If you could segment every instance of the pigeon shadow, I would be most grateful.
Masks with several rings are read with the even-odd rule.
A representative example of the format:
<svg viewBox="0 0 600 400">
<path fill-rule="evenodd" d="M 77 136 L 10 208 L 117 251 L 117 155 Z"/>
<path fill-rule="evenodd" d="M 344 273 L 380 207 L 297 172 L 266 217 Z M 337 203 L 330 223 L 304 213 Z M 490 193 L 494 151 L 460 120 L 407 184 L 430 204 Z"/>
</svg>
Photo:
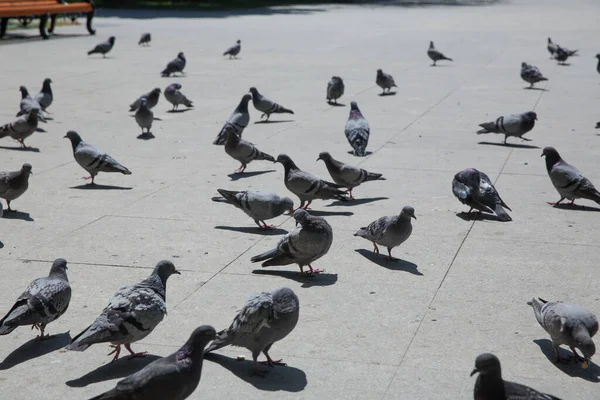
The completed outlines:
<svg viewBox="0 0 600 400">
<path fill-rule="evenodd" d="M 263 171 L 242 172 L 240 173 L 236 172 L 226 175 L 230 177 L 231 181 L 236 181 L 243 178 L 247 178 L 260 175 L 267 173 L 276 172 L 276 170 L 261 170 Z"/>
<path fill-rule="evenodd" d="M 70 387 L 84 387 L 91 384 L 116 379 L 123 378 L 137 372 L 152 362 L 160 358 L 159 356 L 153 355 L 146 355 L 142 357 L 134 357 L 130 356 L 121 358 L 116 361 L 101 366 L 79 378 L 65 382 L 66 385 Z"/>
<path fill-rule="evenodd" d="M 187 108 L 183 109 L 172 110 L 165 111 L 168 113 L 183 113 L 194 109 L 192 108 Z"/>
<path fill-rule="evenodd" d="M 71 339 L 69 331 L 67 332 L 49 336 L 42 340 L 35 338 L 28 341 L 12 352 L 0 363 L 0 370 L 6 370 L 27 361 L 40 357 L 64 347 L 70 343 Z"/>
<path fill-rule="evenodd" d="M 0 248 L 1 250 L 4 246 L 3 242 L 1 240 L 0 242 Z"/>
<path fill-rule="evenodd" d="M 318 274 L 303 274 L 298 271 L 274 270 L 257 269 L 252 271 L 253 274 L 264 275 L 277 276 L 293 280 L 297 282 L 302 283 L 301 288 L 308 288 L 314 286 L 329 286 L 335 284 L 338 279 L 338 274 L 331 274 L 322 272 Z"/>
<path fill-rule="evenodd" d="M 48 132 L 45 129 L 41 128 L 37 128 L 36 127 L 35 132 L 46 133 Z"/>
<path fill-rule="evenodd" d="M 346 201 L 336 201 L 327 205 L 326 207 L 341 206 L 353 206 L 365 204 L 377 201 L 390 199 L 387 197 L 374 197 L 372 198 L 363 198 Z"/>
<path fill-rule="evenodd" d="M 365 154 L 365 156 L 362 156 L 363 157 L 370 156 L 368 155 L 374 154 L 370 151 L 366 151 Z M 348 154 L 355 155 L 353 150 L 349 150 L 351 151 L 347 151 Z M 361 156 L 355 156 L 357 157 L 361 157 Z"/>
<path fill-rule="evenodd" d="M 549 91 L 548 89 L 539 87 L 524 87 L 524 89 L 530 90 L 545 91 L 543 92 L 548 91 Z"/>
<path fill-rule="evenodd" d="M 136 137 L 137 139 L 146 140 L 154 139 L 156 137 L 150 132 L 146 132 L 141 134 Z"/>
<path fill-rule="evenodd" d="M 281 123 L 296 122 L 293 120 L 260 120 L 262 121 L 257 121 L 253 124 L 272 124 Z"/>
<path fill-rule="evenodd" d="M 356 249 L 355 251 L 364 257 L 368 260 L 380 266 L 390 270 L 399 271 L 403 271 L 408 272 L 415 275 L 422 276 L 424 275 L 418 271 L 418 266 L 415 264 L 405 260 L 394 258 L 391 260 L 386 256 L 382 254 L 377 254 L 371 251 L 364 249 Z"/>
<path fill-rule="evenodd" d="M 553 206 L 554 208 L 577 211 L 600 212 L 600 208 L 585 206 L 584 205 L 570 204 L 564 203 L 566 204 L 558 204 Z"/>
<path fill-rule="evenodd" d="M 330 106 L 339 107 L 345 107 L 346 105 L 347 104 L 339 103 L 328 102 L 328 103 Z"/>
<path fill-rule="evenodd" d="M 0 146 L 0 149 L 8 150 L 21 151 L 26 151 L 39 153 L 40 151 L 40 149 L 39 148 L 29 147 L 12 147 Z"/>
<path fill-rule="evenodd" d="M 567 63 L 561 62 L 563 63 L 559 62 L 558 65 L 561 66 L 571 66 L 571 63 Z"/>
<path fill-rule="evenodd" d="M 214 230 L 215 229 L 225 230 L 239 232 L 244 233 L 257 234 L 267 236 L 276 235 L 280 235 L 288 233 L 286 230 L 278 228 L 265 229 L 261 229 L 257 227 L 241 227 L 219 226 L 215 226 Z"/>
<path fill-rule="evenodd" d="M 543 353 L 554 366 L 571 377 L 576 377 L 595 383 L 600 382 L 600 367 L 596 364 L 590 361 L 588 368 L 584 369 L 574 362 L 572 363 L 555 362 L 555 354 L 552 346 L 552 342 L 548 339 L 538 339 L 532 341 L 538 345 Z M 559 348 L 559 354 L 566 351 L 565 349 Z M 571 351 L 568 356 L 572 356 Z M 562 357 L 565 357 L 563 353 Z"/>
<path fill-rule="evenodd" d="M 478 142 L 478 144 L 483 145 L 487 145 L 505 147 L 517 148 L 530 149 L 540 149 L 540 147 L 532 145 L 521 144 L 505 143 L 507 144 L 495 142 L 490 142 L 480 141 L 482 142 Z"/>
<path fill-rule="evenodd" d="M 396 92 L 387 92 L 383 93 L 379 93 L 378 95 L 381 97 L 392 96 L 394 96 L 398 93 Z"/>
<path fill-rule="evenodd" d="M 301 370 L 297 368 L 289 366 L 276 366 L 273 368 L 263 367 L 267 373 L 265 377 L 257 376 L 253 375 L 253 360 L 247 360 L 241 361 L 221 354 L 211 353 L 207 353 L 204 358 L 208 361 L 214 362 L 229 371 L 240 379 L 260 390 L 267 391 L 275 391 L 298 392 L 303 391 L 307 384 L 306 374 Z"/>
<path fill-rule="evenodd" d="M 70 189 L 89 190 L 131 190 L 132 188 L 133 187 L 112 186 L 108 185 L 94 184 L 84 184 L 76 186 L 70 187 Z"/>
<path fill-rule="evenodd" d="M 507 222 L 509 221 L 504 221 L 494 214 L 490 214 L 481 212 L 460 212 L 455 215 L 465 221 L 486 221 L 484 220 L 502 222 Z"/>
<path fill-rule="evenodd" d="M 29 213 L 21 212 L 16 210 L 12 211 L 7 211 L 5 210 L 3 214 L 2 218 L 7 219 L 21 220 L 31 222 L 35 220 L 30 216 L 30 214 Z"/>
<path fill-rule="evenodd" d="M 308 209 L 309 214 L 316 216 L 326 217 L 327 216 L 351 216 L 355 214 L 353 212 L 345 211 L 324 211 L 314 210 Z"/>
</svg>

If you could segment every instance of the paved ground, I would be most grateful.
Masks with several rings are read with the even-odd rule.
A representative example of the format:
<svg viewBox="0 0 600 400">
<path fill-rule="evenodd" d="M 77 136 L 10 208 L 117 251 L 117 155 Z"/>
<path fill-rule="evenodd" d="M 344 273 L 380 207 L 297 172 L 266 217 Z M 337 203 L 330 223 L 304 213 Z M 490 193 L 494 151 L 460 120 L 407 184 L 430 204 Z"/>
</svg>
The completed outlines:
<svg viewBox="0 0 600 400">
<path fill-rule="evenodd" d="M 17 169 L 26 161 L 34 166 L 28 192 L 12 204 L 21 211 L 16 218 L 0 220 L 0 310 L 7 310 L 30 279 L 46 274 L 53 259 L 66 257 L 74 295 L 68 312 L 47 330 L 57 336 L 43 343 L 32 342 L 35 333 L 24 327 L 0 339 L 0 382 L 4 396 L 19 399 L 81 399 L 101 392 L 153 358 L 108 364 L 107 346 L 95 345 L 82 354 L 59 350 L 93 320 L 119 286 L 144 279 L 158 260 L 171 259 L 184 274 L 170 278 L 168 290 L 169 314 L 156 330 L 133 348 L 162 356 L 174 351 L 199 324 L 225 328 L 249 294 L 285 285 L 295 289 L 301 300 L 301 319 L 294 333 L 272 348 L 272 355 L 288 362 L 288 367 L 276 367 L 266 379 L 249 377 L 251 363 L 234 360 L 246 350 L 227 348 L 205 366 L 202 382 L 192 399 L 234 398 L 243 393 L 247 398 L 444 399 L 470 398 L 475 378 L 468 377 L 476 355 L 487 350 L 500 356 L 506 377 L 572 400 L 597 398 L 600 367 L 554 366 L 549 342 L 526 303 L 533 296 L 576 302 L 600 313 L 598 289 L 598 209 L 555 209 L 544 202 L 558 200 L 540 157 L 542 147 L 552 145 L 599 185 L 598 161 L 599 139 L 593 127 L 599 118 L 600 77 L 595 70 L 600 6 L 596 1 L 528 0 L 483 7 L 311 7 L 232 15 L 173 14 L 174 18 L 134 19 L 114 17 L 96 19 L 97 37 L 86 36 L 84 27 L 61 27 L 53 40 L 10 40 L 1 45 L 0 116 L 3 123 L 12 120 L 19 101 L 18 86 L 25 84 L 35 93 L 46 76 L 53 78 L 56 99 L 46 133 L 35 133 L 28 141 L 38 152 L 15 151 L 9 139 L 0 140 L 0 170 Z M 244 135 L 270 154 L 287 153 L 304 169 L 327 178 L 325 166 L 314 161 L 321 150 L 385 175 L 388 181 L 365 184 L 354 192 L 361 200 L 344 206 L 316 201 L 313 206 L 335 227 L 334 247 L 317 265 L 327 272 L 312 279 L 299 277 L 295 266 L 258 270 L 249 258 L 273 246 L 284 231 L 294 226 L 287 216 L 274 220 L 282 228 L 273 235 L 262 235 L 242 212 L 210 200 L 217 188 L 270 190 L 285 194 L 282 166 L 255 161 L 241 178 L 228 175 L 239 165 L 210 143 L 233 108 L 251 85 L 297 112 L 294 116 L 273 117 L 282 123 L 254 124 L 260 115 L 252 109 L 252 121 Z M 465 209 L 451 194 L 452 175 L 469 166 L 487 172 L 512 210 L 514 222 L 466 221 L 456 216 Z M 406 203 L 416 207 L 413 236 L 394 253 L 403 261 L 389 263 L 370 254 L 370 243 L 351 234 L 378 216 L 396 214 Z M 139 141 L 137 127 L 126 106 L 142 93 L 178 80 L 197 106 L 193 111 L 172 115 L 164 98 L 155 109 L 154 141 Z M 96 181 L 107 188 L 85 190 L 84 171 L 73 161 L 70 143 L 61 137 L 71 128 L 133 170 L 133 176 L 101 174 Z M 502 136 L 475 136 L 477 124 L 506 113 L 535 110 L 540 118 L 526 146 L 499 146 Z M 371 124 L 370 156 L 361 160 L 349 155 L 343 128 L 351 100 L 356 100 Z M 549 79 L 545 90 L 525 90 L 518 71 L 522 60 L 537 65 Z M 570 66 L 557 66 L 545 50 L 546 36 L 581 52 Z M 325 103 L 325 86 L 331 75 L 342 75 L 346 83 L 345 107 L 331 107 Z M 187 77 L 174 79 L 159 78 L 159 70 L 181 50 L 188 56 Z M 399 87 L 396 96 L 380 97 L 374 82 L 377 67 L 393 74 Z M 431 69 L 425 51 L 430 39 L 456 61 Z M 112 34 L 118 41 L 108 59 L 86 56 L 85 51 Z M 244 42 L 240 60 L 230 62 L 219 55 L 239 37 Z M 154 40 L 150 48 L 136 47 L 140 33 L 151 30 Z"/>
</svg>

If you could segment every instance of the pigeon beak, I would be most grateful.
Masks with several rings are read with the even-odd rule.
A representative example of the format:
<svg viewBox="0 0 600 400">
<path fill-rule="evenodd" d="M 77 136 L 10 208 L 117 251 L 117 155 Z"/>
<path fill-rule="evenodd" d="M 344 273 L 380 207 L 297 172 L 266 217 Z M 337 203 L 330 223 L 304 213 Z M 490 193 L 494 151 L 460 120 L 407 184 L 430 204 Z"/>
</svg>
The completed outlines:
<svg viewBox="0 0 600 400">
<path fill-rule="evenodd" d="M 315 160 L 317 161 L 321 160 L 321 157 L 319 157 Z"/>
<path fill-rule="evenodd" d="M 62 137 L 64 138 L 69 138 L 66 136 L 66 135 Z"/>
<path fill-rule="evenodd" d="M 544 153 L 542 153 L 540 157 L 543 157 L 544 155 Z"/>
<path fill-rule="evenodd" d="M 174 274 L 176 274 L 181 275 L 181 274 L 178 270 L 174 270 L 173 273 Z"/>
<path fill-rule="evenodd" d="M 417 218 L 414 214 L 410 216 L 416 220 L 417 220 Z"/>
<path fill-rule="evenodd" d="M 472 376 L 480 371 L 476 368 L 475 369 L 474 368 L 470 374 L 470 376 Z"/>
<path fill-rule="evenodd" d="M 289 210 L 289 214 L 287 215 L 292 216 L 294 212 L 294 208 L 293 207 Z"/>
</svg>

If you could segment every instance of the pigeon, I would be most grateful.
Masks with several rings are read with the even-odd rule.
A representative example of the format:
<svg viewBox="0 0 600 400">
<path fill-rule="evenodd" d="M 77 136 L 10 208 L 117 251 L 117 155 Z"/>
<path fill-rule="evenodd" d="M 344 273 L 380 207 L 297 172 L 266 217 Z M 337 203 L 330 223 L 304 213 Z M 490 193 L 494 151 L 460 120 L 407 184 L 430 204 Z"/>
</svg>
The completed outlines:
<svg viewBox="0 0 600 400">
<path fill-rule="evenodd" d="M 114 350 L 107 355 L 115 353 L 112 362 L 118 359 L 123 344 L 132 356 L 140 356 L 146 353 L 134 353 L 130 346 L 134 342 L 141 340 L 150 334 L 163 319 L 166 312 L 166 281 L 173 274 L 180 274 L 171 261 L 162 260 L 156 265 L 151 275 L 146 279 L 136 284 L 122 287 L 110 298 L 107 306 L 93 323 L 72 339 L 66 350 L 83 351 L 93 344 L 110 342 Z"/>
<path fill-rule="evenodd" d="M 242 139 L 234 130 L 228 133 L 225 145 L 225 152 L 230 156 L 241 163 L 241 166 L 234 172 L 239 173 L 243 173 L 246 168 L 247 164 L 254 160 L 263 160 L 273 162 L 275 162 L 275 158 L 272 156 L 259 150 L 251 143 Z"/>
<path fill-rule="evenodd" d="M 296 228 L 280 239 L 276 247 L 273 249 L 251 258 L 251 262 L 257 262 L 264 261 L 261 265 L 262 267 L 288 265 L 294 263 L 299 265 L 301 274 L 304 274 L 303 266 L 309 266 L 308 274 L 317 274 L 324 271 L 320 269 L 313 269 L 311 264 L 318 259 L 324 256 L 330 249 L 333 239 L 333 233 L 332 228 L 324 218 L 310 215 L 306 210 L 299 209 L 294 212 L 293 216 L 296 222 Z"/>
<path fill-rule="evenodd" d="M 280 154 L 275 161 L 284 165 L 284 183 L 287 189 L 296 195 L 300 199 L 301 203 L 299 208 L 307 209 L 314 199 L 337 199 L 341 201 L 347 201 L 346 193 L 340 190 L 344 186 L 322 180 L 315 176 L 299 169 L 290 157 L 284 154 Z"/>
<path fill-rule="evenodd" d="M 554 56 L 554 53 L 555 55 L 557 49 L 557 45 L 553 43 L 550 37 L 548 37 L 547 48 L 551 56 L 551 60 Z"/>
<path fill-rule="evenodd" d="M 596 129 L 600 129 L 600 121 L 598 122 L 597 122 L 595 127 Z"/>
<path fill-rule="evenodd" d="M 260 229 L 270 229 L 275 227 L 272 225 L 267 225 L 264 221 L 282 215 L 286 210 L 293 214 L 293 201 L 287 197 L 281 197 L 276 194 L 262 191 L 231 191 L 223 189 L 216 189 L 222 197 L 215 197 L 211 200 L 218 202 L 223 202 L 231 204 L 242 211 L 254 220 Z"/>
<path fill-rule="evenodd" d="M 142 98 L 140 102 L 140 106 L 135 113 L 135 120 L 142 130 L 142 134 L 138 137 L 153 137 L 150 131 L 153 122 L 154 116 L 152 111 L 148 106 L 146 98 Z M 144 127 L 147 130 L 144 133 Z"/>
<path fill-rule="evenodd" d="M 570 50 L 557 45 L 557 48 L 554 57 L 559 63 L 560 64 L 565 65 L 565 63 L 569 57 L 574 56 L 575 56 L 578 51 L 579 50 Z"/>
<path fill-rule="evenodd" d="M 574 304 L 559 302 L 549 302 L 540 298 L 533 298 L 528 304 L 533 308 L 536 319 L 542 328 L 550 335 L 557 362 L 563 361 L 568 361 L 561 358 L 558 353 L 558 349 L 560 345 L 567 345 L 573 353 L 574 357 L 577 361 L 582 361 L 582 368 L 587 368 L 591 358 L 595 353 L 596 349 L 592 337 L 598 332 L 599 326 L 597 317 L 589 310 Z M 584 358 L 579 357 L 576 348 L 580 350 Z"/>
<path fill-rule="evenodd" d="M 437 61 L 444 60 L 453 61 L 452 59 L 447 57 L 436 49 L 433 41 L 430 41 L 430 44 L 427 53 L 428 57 L 433 60 L 433 62 L 432 66 L 436 66 Z"/>
<path fill-rule="evenodd" d="M 207 344 L 217 336 L 215 330 L 212 326 L 204 325 L 195 329 L 185 344 L 176 352 L 166 357 L 157 359 L 135 373 L 118 382 L 115 388 L 89 400 L 182 400 L 188 398 L 196 389 L 201 378 L 204 350 Z"/>
<path fill-rule="evenodd" d="M 139 45 L 147 46 L 150 44 L 151 40 L 151 34 L 149 33 L 143 33 L 140 38 L 138 44 Z"/>
<path fill-rule="evenodd" d="M 241 137 L 244 129 L 248 126 L 250 118 L 248 107 L 248 103 L 253 97 L 249 94 L 245 94 L 238 105 L 229 117 L 221 130 L 213 142 L 214 145 L 224 145 L 226 141 L 228 131 L 232 131 L 236 133 Z"/>
<path fill-rule="evenodd" d="M 536 66 L 530 65 L 524 62 L 522 62 L 520 75 L 522 79 L 530 84 L 529 89 L 533 88 L 535 83 L 543 81 L 547 81 L 548 79 L 542 75 L 542 74 Z"/>
<path fill-rule="evenodd" d="M 598 60 L 597 68 L 596 68 L 598 73 L 600 73 L 600 53 L 596 55 L 596 57 Z"/>
<path fill-rule="evenodd" d="M 1 201 L 0 204 L 0 218 L 2 218 L 4 213 L 4 211 L 3 206 Z"/>
<path fill-rule="evenodd" d="M 97 45 L 96 45 L 94 49 L 90 50 L 87 54 L 89 55 L 98 53 L 103 55 L 103 58 L 105 58 L 107 53 L 110 52 L 114 45 L 115 41 L 115 37 L 111 36 L 108 40 Z"/>
<path fill-rule="evenodd" d="M 525 141 L 531 141 L 531 139 L 525 138 L 522 136 L 531 130 L 532 130 L 535 124 L 535 120 L 537 120 L 537 114 L 532 111 L 514 115 L 502 116 L 493 121 L 480 124 L 479 125 L 482 129 L 476 132 L 477 134 L 500 133 L 505 135 L 504 144 L 506 144 L 507 138 L 512 136 L 517 137 Z"/>
<path fill-rule="evenodd" d="M 164 95 L 167 101 L 169 101 L 173 106 L 172 112 L 173 111 L 177 110 L 179 105 L 183 104 L 187 107 L 194 107 L 193 102 L 186 97 L 180 90 L 182 88 L 182 84 L 174 83 L 168 86 L 164 91 Z"/>
<path fill-rule="evenodd" d="M 161 77 L 168 77 L 172 74 L 179 73 L 183 74 L 183 70 L 186 65 L 186 59 L 183 52 L 179 52 L 176 58 L 169 62 L 166 67 L 161 73 Z"/>
<path fill-rule="evenodd" d="M 10 202 L 18 198 L 27 191 L 29 177 L 32 173 L 32 165 L 26 162 L 19 171 L 7 172 L 9 171 L 0 172 L 0 197 L 7 201 L 7 211 L 10 212 L 17 211 L 10 208 Z"/>
<path fill-rule="evenodd" d="M 229 345 L 246 348 L 251 351 L 254 363 L 254 374 L 263 376 L 264 372 L 259 370 L 257 359 L 261 352 L 266 356 L 267 361 L 262 363 L 272 367 L 276 365 L 287 365 L 280 360 L 274 361 L 268 353 L 274 343 L 283 339 L 291 333 L 297 324 L 299 317 L 299 300 L 296 294 L 290 288 L 284 287 L 268 292 L 262 292 L 249 298 L 243 308 L 238 312 L 229 328 L 220 331 L 215 339 L 206 350 L 206 353 L 222 348 Z"/>
<path fill-rule="evenodd" d="M 416 219 L 414 208 L 411 206 L 404 206 L 399 215 L 393 216 L 384 216 L 372 222 L 367 227 L 362 227 L 353 235 L 372 241 L 374 246 L 374 253 L 379 254 L 378 244 L 387 247 L 389 256 L 389 260 L 393 260 L 391 250 L 404 242 L 410 237 L 412 230 L 411 218 Z"/>
<path fill-rule="evenodd" d="M 373 173 L 357 167 L 336 160 L 327 152 L 321 152 L 318 157 L 317 161 L 322 160 L 325 164 L 330 175 L 335 183 L 348 189 L 348 193 L 351 199 L 355 199 L 352 195 L 352 189 L 364 182 L 378 180 L 387 180 L 379 173 Z"/>
<path fill-rule="evenodd" d="M 53 100 L 53 95 L 52 90 L 50 85 L 53 81 L 49 78 L 44 79 L 41 91 L 35 96 L 34 100 L 40 105 L 42 110 L 45 111 L 52 104 Z"/>
<path fill-rule="evenodd" d="M 131 173 L 128 169 L 119 163 L 106 153 L 83 141 L 78 133 L 74 131 L 68 131 L 64 138 L 68 138 L 71 142 L 73 150 L 75 161 L 91 175 L 84 179 L 91 179 L 91 183 L 93 186 L 95 177 L 100 172 L 119 172 L 125 175 L 130 175 Z"/>
<path fill-rule="evenodd" d="M 36 99 L 32 98 L 29 94 L 27 88 L 21 85 L 19 89 L 21 93 L 21 100 L 19 105 L 20 111 L 16 115 L 17 117 L 28 114 L 33 109 L 37 110 L 38 119 L 41 121 L 46 122 L 42 115 L 42 107 L 39 103 L 36 95 Z"/>
<path fill-rule="evenodd" d="M 483 353 L 478 356 L 475 361 L 475 367 L 470 375 L 479 374 L 476 380 L 474 391 L 474 400 L 562 400 L 557 397 L 539 392 L 527 386 L 512 382 L 502 380 L 500 361 L 496 356 L 490 353 Z"/>
<path fill-rule="evenodd" d="M 260 94 L 255 87 L 251 87 L 249 90 L 252 96 L 252 101 L 254 106 L 258 111 L 262 112 L 261 119 L 266 115 L 266 121 L 268 121 L 271 114 L 279 114 L 283 113 L 294 114 L 292 110 L 286 108 L 276 103 Z"/>
<path fill-rule="evenodd" d="M 333 99 L 333 103 L 338 104 L 337 99 L 343 96 L 345 87 L 342 78 L 338 76 L 333 76 L 328 83 L 327 88 L 326 98 L 328 103 L 331 104 Z"/>
<path fill-rule="evenodd" d="M 20 143 L 23 148 L 28 148 L 25 144 L 25 139 L 32 135 L 37 130 L 38 124 L 38 115 L 40 111 L 36 108 L 32 108 L 29 112 L 19 117 L 15 120 L 0 127 L 0 139 L 9 136 Z"/>
<path fill-rule="evenodd" d="M 473 168 L 468 168 L 456 174 L 452 182 L 452 191 L 456 198 L 462 203 L 470 207 L 469 214 L 474 208 L 480 212 L 495 213 L 501 221 L 512 221 L 512 219 L 504 209 L 505 208 L 512 211 L 504 202 L 500 197 L 496 189 L 487 175 Z"/>
<path fill-rule="evenodd" d="M 230 60 L 233 56 L 233 58 L 237 58 L 237 56 L 239 53 L 241 49 L 241 40 L 237 40 L 235 44 L 227 49 L 223 54 L 223 56 L 228 55 L 229 55 Z"/>
<path fill-rule="evenodd" d="M 353 155 L 363 157 L 367 155 L 366 150 L 370 134 L 370 130 L 368 122 L 364 117 L 358 107 L 356 102 L 352 100 L 349 116 L 345 126 L 345 135 L 349 143 L 353 149 Z"/>
<path fill-rule="evenodd" d="M 397 87 L 392 76 L 389 74 L 385 73 L 380 69 L 377 70 L 376 80 L 376 84 L 383 89 L 382 95 L 386 93 L 386 88 L 387 90 L 387 94 L 388 92 L 389 93 L 392 87 Z"/>
<path fill-rule="evenodd" d="M 600 204 L 600 192 L 594 186 L 590 180 L 583 176 L 579 170 L 562 159 L 557 150 L 552 147 L 545 147 L 541 156 L 545 156 L 546 168 L 553 185 L 561 196 L 557 202 L 549 202 L 550 205 L 558 205 L 565 199 L 571 200 L 572 205 L 577 198 L 588 199 Z"/>
<path fill-rule="evenodd" d="M 131 104 L 130 107 L 129 112 L 136 111 L 140 106 L 142 98 L 146 98 L 148 108 L 150 109 L 154 108 L 157 104 L 159 100 L 161 92 L 161 88 L 155 88 L 149 92 L 142 95 Z"/>
<path fill-rule="evenodd" d="M 68 308 L 71 296 L 71 289 L 67 275 L 67 260 L 58 257 L 53 263 L 48 276 L 36 279 L 28 285 L 25 291 L 21 294 L 7 314 L 0 321 L 0 335 L 5 335 L 10 333 L 19 326 L 30 325 L 40 331 L 39 339 L 46 337 L 44 334 L 45 327 L 50 323 L 58 319 Z"/>
</svg>

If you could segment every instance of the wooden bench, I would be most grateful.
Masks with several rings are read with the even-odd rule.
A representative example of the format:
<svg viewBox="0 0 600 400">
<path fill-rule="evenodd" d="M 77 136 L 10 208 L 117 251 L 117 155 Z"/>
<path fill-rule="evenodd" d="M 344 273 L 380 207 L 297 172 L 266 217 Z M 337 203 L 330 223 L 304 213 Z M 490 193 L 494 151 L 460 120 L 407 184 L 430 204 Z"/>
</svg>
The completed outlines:
<svg viewBox="0 0 600 400">
<path fill-rule="evenodd" d="M 80 2 L 70 3 L 60 0 L 0 0 L 0 39 L 5 35 L 9 18 L 39 18 L 40 22 L 39 26 L 40 34 L 44 39 L 48 39 L 48 35 L 46 32 L 46 27 L 49 17 L 51 22 L 48 30 L 51 34 L 54 31 L 56 18 L 60 15 L 78 13 L 85 13 L 87 16 L 87 29 L 90 34 L 94 35 L 95 31 L 92 27 L 92 20 L 95 14 L 95 5 L 92 0 L 88 0 Z"/>
</svg>

